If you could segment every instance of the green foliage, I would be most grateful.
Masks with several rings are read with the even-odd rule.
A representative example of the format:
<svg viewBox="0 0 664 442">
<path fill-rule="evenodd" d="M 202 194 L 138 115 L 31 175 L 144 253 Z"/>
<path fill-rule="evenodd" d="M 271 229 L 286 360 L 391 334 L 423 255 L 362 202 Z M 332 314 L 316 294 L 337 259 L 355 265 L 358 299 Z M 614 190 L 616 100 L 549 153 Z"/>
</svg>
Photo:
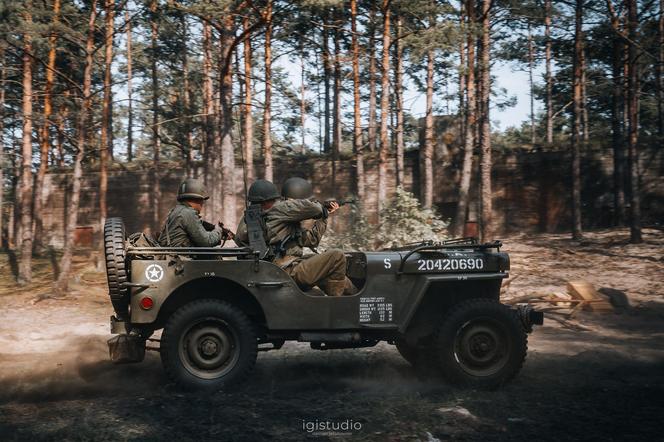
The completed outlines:
<svg viewBox="0 0 664 442">
<path fill-rule="evenodd" d="M 370 250 L 403 245 L 409 243 L 429 240 L 438 241 L 448 238 L 447 229 L 449 222 L 440 218 L 434 209 L 423 208 L 415 196 L 399 187 L 394 195 L 386 205 L 380 211 L 380 223 L 378 227 L 370 225 L 367 219 L 357 208 L 353 208 L 351 219 L 351 225 L 346 232 L 329 232 L 324 238 L 321 245 L 322 248 L 340 248 L 346 250 Z"/>
</svg>

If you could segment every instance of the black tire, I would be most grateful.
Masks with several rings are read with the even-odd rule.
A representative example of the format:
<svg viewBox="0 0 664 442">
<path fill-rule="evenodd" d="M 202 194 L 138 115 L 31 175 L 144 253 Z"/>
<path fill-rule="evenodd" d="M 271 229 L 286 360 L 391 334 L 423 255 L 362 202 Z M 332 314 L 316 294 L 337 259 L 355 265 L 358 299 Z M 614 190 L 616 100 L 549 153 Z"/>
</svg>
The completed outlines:
<svg viewBox="0 0 664 442">
<path fill-rule="evenodd" d="M 407 343 L 405 340 L 400 338 L 395 341 L 395 345 L 398 351 L 403 358 L 413 366 L 417 365 L 419 358 L 419 352 L 417 347 Z"/>
<path fill-rule="evenodd" d="M 466 387 L 489 388 L 496 388 L 503 385 L 514 377 L 520 370 L 527 354 L 527 336 L 519 319 L 514 311 L 494 300 L 488 299 L 472 299 L 459 304 L 445 316 L 434 337 L 434 349 L 438 368 L 446 379 L 453 384 Z"/>
<path fill-rule="evenodd" d="M 125 244 L 126 236 L 125 227 L 121 218 L 115 217 L 107 219 L 104 225 L 104 246 L 106 269 L 110 298 L 117 317 L 122 320 L 128 319 L 129 303 L 129 294 L 128 290 L 124 285 L 128 280 L 128 276 L 126 258 L 126 248 Z"/>
<path fill-rule="evenodd" d="M 257 339 L 255 329 L 249 318 L 239 309 L 224 301 L 209 299 L 191 301 L 173 313 L 166 323 L 161 337 L 160 352 L 162 363 L 168 376 L 183 387 L 193 389 L 220 389 L 236 385 L 245 380 L 255 365 L 257 354 Z"/>
</svg>

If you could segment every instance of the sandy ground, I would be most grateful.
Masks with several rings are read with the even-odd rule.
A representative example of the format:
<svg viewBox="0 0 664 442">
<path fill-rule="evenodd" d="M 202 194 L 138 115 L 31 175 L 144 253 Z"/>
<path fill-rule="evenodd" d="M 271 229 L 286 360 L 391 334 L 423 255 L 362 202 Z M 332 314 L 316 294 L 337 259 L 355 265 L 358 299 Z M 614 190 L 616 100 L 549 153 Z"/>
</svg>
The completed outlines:
<svg viewBox="0 0 664 442">
<path fill-rule="evenodd" d="M 459 390 L 416 372 L 390 345 L 382 344 L 370 349 L 313 351 L 305 344 L 287 343 L 281 351 L 260 353 L 255 371 L 249 382 L 231 393 L 193 394 L 180 391 L 165 378 L 157 353 L 151 351 L 142 364 L 116 366 L 109 363 L 106 344 L 110 307 L 104 291 L 104 275 L 95 272 L 88 258 L 80 257 L 72 294 L 64 300 L 40 299 L 48 294 L 52 270 L 47 259 L 38 261 L 35 284 L 20 291 L 10 280 L 11 266 L 6 255 L 0 256 L 0 407 L 0 440 L 303 440 L 526 440 L 661 440 L 664 393 L 664 232 L 647 230 L 644 245 L 628 245 L 628 232 L 622 230 L 592 233 L 582 242 L 573 242 L 561 235 L 513 236 L 504 241 L 512 259 L 512 282 L 504 297 L 562 293 L 568 279 L 585 279 L 598 286 L 625 290 L 633 307 L 616 314 L 581 313 L 574 321 L 585 328 L 584 332 L 548 320 L 530 336 L 528 357 L 521 374 L 510 384 L 494 392 Z M 333 431 L 324 428 L 328 424 L 342 427 Z"/>
</svg>

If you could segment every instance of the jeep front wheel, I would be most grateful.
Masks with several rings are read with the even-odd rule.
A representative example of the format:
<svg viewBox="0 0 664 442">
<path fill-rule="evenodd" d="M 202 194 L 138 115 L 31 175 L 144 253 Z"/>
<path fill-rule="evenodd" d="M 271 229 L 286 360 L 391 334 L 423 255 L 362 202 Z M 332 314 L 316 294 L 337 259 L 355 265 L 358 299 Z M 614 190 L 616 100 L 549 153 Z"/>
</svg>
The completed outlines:
<svg viewBox="0 0 664 442">
<path fill-rule="evenodd" d="M 186 388 L 195 388 L 218 389 L 237 384 L 246 378 L 255 365 L 257 353 L 257 339 L 252 322 L 241 310 L 226 302 L 218 300 L 207 299 L 190 302 L 174 312 L 165 325 L 161 340 L 160 351 L 162 363 L 169 377 Z"/>
<path fill-rule="evenodd" d="M 438 366 L 444 377 L 454 384 L 465 386 L 485 388 L 495 388 L 511 380 L 519 371 L 524 362 L 527 350 L 527 336 L 517 316 L 512 310 L 496 301 L 488 299 L 474 299 L 461 303 L 446 315 L 435 335 L 434 346 Z"/>
</svg>

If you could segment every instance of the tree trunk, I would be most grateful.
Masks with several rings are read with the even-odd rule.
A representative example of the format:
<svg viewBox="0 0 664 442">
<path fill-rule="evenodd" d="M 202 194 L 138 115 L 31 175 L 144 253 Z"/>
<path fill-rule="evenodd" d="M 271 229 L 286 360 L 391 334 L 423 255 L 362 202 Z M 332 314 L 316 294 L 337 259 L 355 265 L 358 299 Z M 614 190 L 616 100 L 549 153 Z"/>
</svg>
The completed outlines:
<svg viewBox="0 0 664 442">
<path fill-rule="evenodd" d="M 625 222 L 625 196 L 624 192 L 625 174 L 624 167 L 625 163 L 623 141 L 622 121 L 623 97 L 623 80 L 622 76 L 624 47 L 621 36 L 615 36 L 612 42 L 613 49 L 612 72 L 612 80 L 613 84 L 612 91 L 611 120 L 614 169 L 613 177 L 614 181 L 614 224 L 621 227 Z M 617 17 L 611 21 L 615 31 L 619 32 L 619 26 Z"/>
<path fill-rule="evenodd" d="M 188 40 L 187 23 L 185 14 L 180 14 L 180 23 L 182 30 L 182 47 L 181 51 L 182 63 L 182 111 L 180 116 L 182 123 L 183 132 L 182 137 L 183 151 L 185 163 L 186 176 L 193 179 L 194 173 L 193 169 L 194 153 L 192 136 L 191 113 L 191 96 L 189 76 L 188 50 L 187 48 Z"/>
<path fill-rule="evenodd" d="M 71 269 L 75 234 L 77 223 L 81 189 L 82 163 L 85 153 L 85 147 L 88 140 L 88 128 L 92 98 L 91 91 L 95 28 L 97 0 L 92 0 L 86 43 L 86 59 L 83 77 L 83 92 L 80 98 L 82 103 L 77 116 L 77 130 L 78 134 L 77 145 L 77 150 L 74 160 L 72 179 L 72 187 L 68 203 L 65 227 L 65 236 L 63 252 L 60 262 L 60 272 L 54 286 L 54 292 L 61 295 L 66 293 Z"/>
<path fill-rule="evenodd" d="M 232 114 L 233 104 L 233 94 L 232 71 L 230 60 L 230 54 L 232 50 L 232 42 L 235 34 L 233 16 L 229 14 L 223 20 L 223 27 L 220 37 L 220 52 L 222 65 L 220 68 L 221 78 L 220 91 L 221 171 L 222 211 L 222 221 L 231 226 L 237 225 L 236 218 L 235 165 L 235 158 L 232 138 L 233 118 Z M 267 90 L 270 84 L 269 68 L 271 61 L 271 55 L 268 50 L 269 45 L 266 44 L 266 90 L 266 109 L 268 109 L 268 123 L 269 121 L 269 102 Z M 270 175 L 267 179 L 272 180 L 271 145 L 269 145 L 270 159 L 269 171 Z M 269 31 L 271 34 L 271 0 L 269 0 L 268 6 L 269 10 Z M 269 136 L 269 122 L 266 128 Z M 266 176 L 269 169 L 266 164 Z M 218 216 L 217 212 L 212 216 Z"/>
<path fill-rule="evenodd" d="M 301 135 L 301 154 L 304 155 L 307 153 L 306 136 L 306 84 L 306 55 L 304 49 L 304 41 L 302 40 L 300 44 L 301 80 L 300 91 L 300 113 Z"/>
<path fill-rule="evenodd" d="M 151 102 L 152 120 L 151 126 L 153 151 L 153 159 L 152 190 L 151 194 L 152 200 L 152 228 L 154 232 L 158 231 L 160 224 L 160 206 L 161 202 L 160 179 L 160 170 L 161 142 L 159 120 L 159 81 L 157 60 L 158 42 L 158 22 L 157 24 L 158 5 L 157 0 L 151 0 L 150 7 L 150 21 L 151 37 L 150 41 L 151 53 L 151 92 L 152 98 Z"/>
<path fill-rule="evenodd" d="M 658 45 L 659 49 L 657 53 L 656 87 L 657 95 L 657 118 L 658 134 L 660 138 L 660 144 L 664 139 L 664 69 L 664 0 L 660 0 L 659 3 L 658 38 Z"/>
<path fill-rule="evenodd" d="M 380 210 L 383 204 L 386 200 L 387 193 L 386 189 L 387 183 L 387 165 L 389 149 L 388 130 L 389 109 L 390 97 L 389 84 L 390 50 L 390 0 L 382 0 L 382 6 L 381 10 L 383 15 L 382 57 L 381 76 L 381 99 L 380 108 L 381 112 L 380 133 L 379 159 L 378 172 L 378 191 L 377 210 L 378 218 L 380 221 Z"/>
<path fill-rule="evenodd" d="M 637 146 L 639 126 L 638 116 L 639 104 L 639 82 L 637 41 L 638 37 L 638 29 L 637 0 L 627 0 L 628 12 L 628 35 L 629 39 L 628 48 L 629 61 L 628 92 L 628 119 L 629 123 L 628 154 L 628 160 L 630 195 L 630 243 L 642 243 L 640 203 L 639 166 Z"/>
<path fill-rule="evenodd" d="M 552 102 L 553 88 L 553 82 L 551 65 L 552 57 L 551 21 L 551 0 L 545 0 L 545 70 L 546 92 L 546 140 L 547 144 L 553 144 L 553 106 Z"/>
<path fill-rule="evenodd" d="M 404 141 L 404 123 L 403 100 L 403 45 L 401 44 L 402 32 L 402 20 L 401 16 L 397 16 L 396 22 L 395 47 L 395 86 L 396 126 L 396 174 L 397 186 L 404 187 L 404 152 L 405 148 Z"/>
<path fill-rule="evenodd" d="M 265 81 L 265 93 L 263 117 L 263 139 L 264 173 L 264 178 L 269 181 L 273 181 L 273 167 L 272 150 L 271 127 L 271 71 L 272 65 L 271 43 L 273 22 L 272 21 L 272 0 L 268 0 L 265 11 L 265 21 L 266 25 L 265 36 L 264 59 Z M 327 101 L 328 97 L 326 95 L 326 108 L 329 112 L 329 107 Z M 326 125 L 328 121 L 328 114 L 326 114 Z M 329 143 L 329 137 L 326 142 Z"/>
<path fill-rule="evenodd" d="M 335 189 L 337 184 L 336 177 L 336 170 L 339 159 L 342 135 L 341 94 L 341 76 L 342 76 L 340 59 L 341 55 L 340 38 L 338 26 L 340 26 L 340 21 L 335 20 L 335 27 L 333 32 L 334 48 L 334 61 L 333 80 L 334 78 L 333 93 L 334 100 L 333 107 L 333 124 L 332 169 L 332 188 Z"/>
<path fill-rule="evenodd" d="M 482 66 L 481 73 L 481 100 L 482 107 L 481 111 L 482 119 L 482 124 L 480 136 L 480 150 L 481 154 L 480 163 L 481 185 L 481 220 L 482 240 L 487 241 L 491 239 L 493 235 L 492 214 L 492 187 L 491 176 L 492 166 L 491 143 L 490 101 L 491 89 L 490 66 L 490 14 L 491 0 L 482 0 L 482 27 L 481 62 Z"/>
<path fill-rule="evenodd" d="M 536 140 L 536 125 L 535 121 L 534 98 L 534 82 L 533 78 L 534 62 L 534 48 L 532 32 L 530 20 L 528 20 L 528 67 L 530 95 L 530 119 L 531 145 L 535 146 Z"/>
<path fill-rule="evenodd" d="M 456 213 L 454 225 L 455 231 L 455 236 L 459 237 L 463 234 L 469 202 L 469 194 L 472 172 L 473 155 L 475 142 L 474 133 L 474 128 L 477 124 L 475 88 L 476 83 L 475 78 L 475 38 L 473 34 L 469 33 L 467 39 L 467 65 L 466 69 L 467 75 L 467 100 L 466 121 L 464 125 L 465 131 L 463 135 L 464 143 L 464 152 L 459 189 L 459 200 Z M 476 21 L 474 0 L 467 0 L 466 6 L 468 19 L 468 24 L 473 25 Z"/>
<path fill-rule="evenodd" d="M 132 26 L 130 18 L 128 2 L 125 9 L 126 33 L 126 53 L 127 75 L 127 126 L 127 158 L 128 162 L 133 162 L 133 96 L 132 79 L 133 73 L 132 58 Z"/>
<path fill-rule="evenodd" d="M 247 32 L 249 27 L 249 21 L 248 17 L 243 17 L 243 29 L 247 33 L 243 41 L 244 59 L 244 103 L 243 112 L 244 152 L 243 156 L 245 163 L 245 174 L 247 182 L 252 182 L 254 178 L 253 151 L 253 127 L 252 104 L 252 58 L 251 33 Z"/>
<path fill-rule="evenodd" d="M 43 124 L 41 128 L 40 153 L 40 161 L 35 181 L 33 200 L 34 243 L 33 247 L 35 251 L 43 248 L 43 244 L 42 240 L 43 234 L 43 223 L 41 214 L 43 205 L 47 196 L 44 191 L 44 180 L 48 167 L 48 163 L 50 147 L 50 132 L 52 108 L 52 90 L 54 82 L 54 73 L 56 58 L 57 26 L 58 26 L 61 4 L 60 0 L 54 0 L 53 7 L 53 17 L 51 27 L 51 31 L 48 38 L 48 44 L 49 48 L 47 66 L 45 74 L 44 98 L 43 111 Z"/>
<path fill-rule="evenodd" d="M 458 99 L 459 136 L 463 137 L 465 136 L 466 112 L 466 104 L 465 100 L 467 89 L 466 54 L 466 39 L 460 37 L 459 58 L 458 81 L 459 82 Z M 460 24 L 460 35 L 463 36 L 469 31 L 466 25 L 466 11 L 465 0 L 463 0 L 460 5 L 460 16 L 459 20 Z M 465 138 L 461 141 L 465 144 Z"/>
<path fill-rule="evenodd" d="M 426 88 L 425 132 L 422 156 L 423 184 L 422 203 L 425 208 L 431 208 L 433 204 L 433 141 L 433 86 L 434 64 L 434 57 L 433 50 L 429 49 L 427 53 Z"/>
<path fill-rule="evenodd" d="M 204 126 L 203 161 L 203 174 L 205 185 L 209 187 L 213 184 L 209 180 L 209 173 L 210 153 L 212 152 L 214 143 L 214 130 L 213 125 L 214 113 L 213 96 L 212 71 L 211 27 L 208 21 L 203 21 L 203 90 Z"/>
<path fill-rule="evenodd" d="M 68 118 L 69 110 L 66 101 L 68 101 L 70 94 L 68 90 L 64 91 L 65 103 L 61 104 L 58 111 L 57 124 L 57 135 L 56 140 L 57 146 L 57 159 L 55 163 L 60 168 L 64 168 L 64 154 L 65 156 L 64 147 L 66 123 Z"/>
<path fill-rule="evenodd" d="M 359 64 L 359 45 L 357 35 L 357 0 L 350 0 L 351 18 L 351 35 L 352 57 L 353 83 L 353 111 L 354 121 L 353 144 L 353 149 L 356 156 L 356 177 L 356 191 L 359 199 L 363 201 L 365 194 L 365 185 L 364 166 L 361 119 L 360 75 Z"/>
<path fill-rule="evenodd" d="M 589 118 L 587 106 L 587 68 L 586 55 L 585 44 L 582 49 L 581 58 L 581 85 L 582 107 L 582 133 L 584 146 L 588 143 L 589 139 L 590 130 L 589 129 Z"/>
<path fill-rule="evenodd" d="M 324 119 L 323 152 L 329 152 L 331 147 L 330 138 L 330 84 L 331 70 L 330 64 L 329 36 L 327 18 L 327 12 L 323 15 L 322 42 L 323 74 L 324 74 Z"/>
<path fill-rule="evenodd" d="M 6 71 L 5 44 L 4 42 L 0 42 L 0 249 L 5 249 L 5 243 L 3 239 L 4 225 L 4 186 L 5 152 L 4 133 L 4 120 L 5 116 L 4 107 L 5 103 Z M 9 241 L 7 237 L 7 246 Z"/>
<path fill-rule="evenodd" d="M 19 215 L 21 235 L 20 260 L 18 268 L 18 283 L 23 285 L 31 282 L 32 278 L 31 260 L 32 256 L 32 223 L 31 204 L 33 177 L 32 170 L 32 124 L 33 114 L 32 103 L 33 99 L 32 82 L 32 39 L 29 28 L 32 24 L 32 1 L 26 0 L 24 16 L 26 31 L 23 35 L 23 49 L 24 53 L 22 59 L 23 66 L 22 87 L 23 91 L 22 104 L 22 150 L 21 173 L 19 189 L 20 209 Z"/>
<path fill-rule="evenodd" d="M 368 149 L 372 152 L 376 150 L 376 116 L 377 104 L 376 81 L 376 70 L 377 72 L 375 52 L 376 47 L 375 38 L 375 29 L 373 24 L 375 21 L 375 15 L 374 2 L 372 2 L 369 14 L 369 22 L 367 28 L 369 33 L 367 54 L 369 58 L 369 95 L 368 124 Z"/>
<path fill-rule="evenodd" d="M 583 67 L 582 63 L 583 53 L 583 0 L 576 0 L 575 17 L 574 57 L 573 64 L 573 108 L 571 145 L 572 155 L 572 235 L 573 239 L 578 240 L 582 238 L 581 205 L 580 152 L 580 145 L 582 140 L 581 129 L 582 110 L 583 106 L 582 87 L 582 72 Z"/>
<path fill-rule="evenodd" d="M 113 56 L 114 14 L 114 0 L 105 0 L 105 54 L 103 94 L 102 121 L 100 139 L 100 178 L 99 193 L 100 215 L 100 230 L 103 231 L 103 227 L 107 216 L 107 198 L 108 176 L 108 161 L 111 150 L 111 90 L 112 86 L 111 73 L 111 68 Z"/>
</svg>

